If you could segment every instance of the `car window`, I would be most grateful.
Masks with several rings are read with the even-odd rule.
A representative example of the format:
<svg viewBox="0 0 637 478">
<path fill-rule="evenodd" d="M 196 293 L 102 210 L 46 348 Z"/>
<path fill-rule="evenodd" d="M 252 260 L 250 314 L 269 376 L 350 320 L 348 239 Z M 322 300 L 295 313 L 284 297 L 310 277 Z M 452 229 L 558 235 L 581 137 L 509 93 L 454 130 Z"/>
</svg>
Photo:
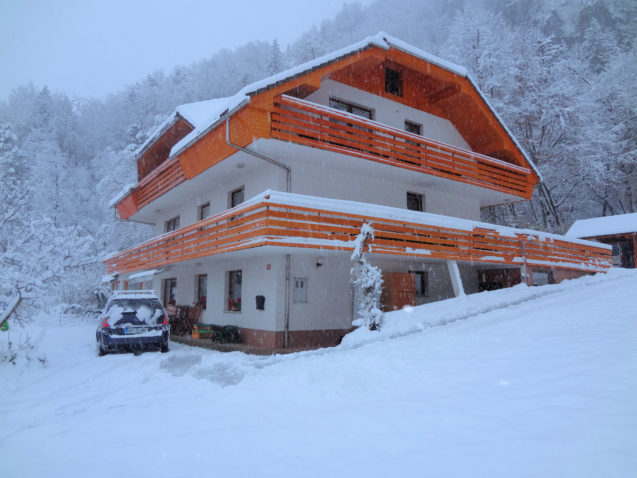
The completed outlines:
<svg viewBox="0 0 637 478">
<path fill-rule="evenodd" d="M 163 322 L 164 311 L 163 307 L 158 299 L 141 299 L 128 298 L 124 299 L 115 299 L 109 306 L 105 314 L 110 325 L 135 324 L 155 325 Z"/>
</svg>

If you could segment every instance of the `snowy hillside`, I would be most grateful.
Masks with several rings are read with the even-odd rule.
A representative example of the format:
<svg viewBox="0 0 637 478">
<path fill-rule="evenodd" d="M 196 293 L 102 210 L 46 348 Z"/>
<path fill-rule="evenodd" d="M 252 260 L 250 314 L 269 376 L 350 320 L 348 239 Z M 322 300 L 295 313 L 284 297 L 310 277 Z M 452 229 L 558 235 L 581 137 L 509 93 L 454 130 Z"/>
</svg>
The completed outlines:
<svg viewBox="0 0 637 478">
<path fill-rule="evenodd" d="M 337 348 L 279 356 L 263 357 L 208 351 L 174 344 L 168 354 L 150 353 L 95 356 L 94 322 L 57 316 L 40 317 L 41 327 L 28 327 L 36 355 L 47 360 L 44 368 L 37 362 L 0 366 L 0 477 L 135 476 L 172 477 L 201 476 L 492 476 L 629 477 L 637 472 L 637 272 L 616 269 L 608 274 L 540 288 L 518 287 L 436 303 L 390 314 L 381 334 L 358 329 Z M 27 332 L 11 328 L 12 341 Z"/>
</svg>

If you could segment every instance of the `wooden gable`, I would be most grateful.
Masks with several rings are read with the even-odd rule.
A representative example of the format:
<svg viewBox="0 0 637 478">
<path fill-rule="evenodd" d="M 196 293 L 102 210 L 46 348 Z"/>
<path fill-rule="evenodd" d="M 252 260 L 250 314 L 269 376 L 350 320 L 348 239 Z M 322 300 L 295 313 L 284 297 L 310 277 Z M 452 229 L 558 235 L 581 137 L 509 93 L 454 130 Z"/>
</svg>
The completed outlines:
<svg viewBox="0 0 637 478">
<path fill-rule="evenodd" d="M 171 148 L 195 128 L 181 116 L 177 115 L 176 120 L 164 133 L 147 148 L 137 160 L 138 176 L 138 181 L 140 181 L 165 161 L 169 158 Z"/>
</svg>

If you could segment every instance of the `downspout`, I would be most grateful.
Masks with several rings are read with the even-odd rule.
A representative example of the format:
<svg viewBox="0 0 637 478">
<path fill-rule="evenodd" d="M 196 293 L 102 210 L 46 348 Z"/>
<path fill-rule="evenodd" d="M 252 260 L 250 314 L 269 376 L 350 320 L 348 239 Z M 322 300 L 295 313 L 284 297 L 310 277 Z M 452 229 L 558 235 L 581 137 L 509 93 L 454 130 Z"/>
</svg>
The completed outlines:
<svg viewBox="0 0 637 478">
<path fill-rule="evenodd" d="M 229 146 L 233 148 L 241 151 L 282 168 L 286 171 L 286 192 L 291 192 L 291 168 L 284 164 L 267 156 L 247 148 L 234 144 L 230 140 L 230 135 L 229 116 L 228 112 L 225 113 L 226 127 L 226 142 Z"/>
<path fill-rule="evenodd" d="M 286 350 L 289 346 L 289 326 L 290 292 L 290 254 L 286 254 L 285 259 L 285 307 L 284 318 L 285 322 L 284 327 L 284 347 Z"/>
<path fill-rule="evenodd" d="M 233 148 L 282 168 L 286 171 L 286 192 L 291 193 L 291 168 L 284 164 L 260 153 L 244 147 L 234 144 L 230 140 L 230 127 L 229 120 L 230 116 L 226 110 L 225 117 L 226 143 Z M 289 325 L 290 303 L 290 255 L 286 253 L 285 260 L 285 292 L 284 333 L 284 347 L 287 349 L 289 345 Z"/>
</svg>

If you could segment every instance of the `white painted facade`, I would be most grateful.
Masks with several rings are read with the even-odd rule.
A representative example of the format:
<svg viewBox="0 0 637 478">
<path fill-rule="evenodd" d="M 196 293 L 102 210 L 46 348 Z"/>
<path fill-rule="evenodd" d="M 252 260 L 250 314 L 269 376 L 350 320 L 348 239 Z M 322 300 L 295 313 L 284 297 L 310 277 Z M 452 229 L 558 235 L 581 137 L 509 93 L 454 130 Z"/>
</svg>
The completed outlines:
<svg viewBox="0 0 637 478">
<path fill-rule="evenodd" d="M 284 331 L 287 323 L 289 331 L 305 331 L 325 329 L 350 329 L 354 315 L 354 299 L 349 282 L 351 263 L 349 254 L 311 250 L 263 247 L 241 252 L 229 253 L 165 267 L 153 277 L 152 288 L 161 296 L 164 279 L 177 279 L 176 303 L 191 305 L 196 301 L 196 277 L 201 274 L 207 274 L 207 306 L 199 322 L 269 331 Z M 291 171 L 291 192 L 319 197 L 349 200 L 407 209 L 407 192 L 422 194 L 425 212 L 468 219 L 479 220 L 481 206 L 506 201 L 507 195 L 477 187 L 359 158 L 276 140 L 259 139 L 248 147 L 288 166 Z M 284 169 L 239 151 L 220 163 L 174 188 L 139 211 L 132 219 L 155 223 L 155 236 L 165 233 L 166 221 L 179 215 L 181 227 L 198 222 L 201 204 L 210 204 L 210 216 L 228 210 L 230 192 L 243 187 L 245 200 L 269 189 L 286 191 L 286 174 Z M 449 121 L 403 105 L 330 80 L 324 80 L 321 88 L 305 100 L 328 106 L 330 97 L 346 101 L 374 110 L 374 120 L 403 130 L 405 120 L 420 124 L 426 137 L 469 150 L 469 146 Z M 428 302 L 452 297 L 454 293 L 447 266 L 444 262 L 381 257 L 368 257 L 386 273 L 424 271 L 428 278 L 428 295 L 419 302 Z M 228 311 L 227 272 L 242 270 L 241 311 Z M 461 263 L 460 270 L 466 293 L 478 292 L 476 267 Z M 294 279 L 302 279 L 306 287 L 307 300 L 295 302 Z M 257 295 L 265 296 L 265 310 L 256 310 Z M 286 282 L 286 255 L 289 255 L 290 282 Z"/>
</svg>

